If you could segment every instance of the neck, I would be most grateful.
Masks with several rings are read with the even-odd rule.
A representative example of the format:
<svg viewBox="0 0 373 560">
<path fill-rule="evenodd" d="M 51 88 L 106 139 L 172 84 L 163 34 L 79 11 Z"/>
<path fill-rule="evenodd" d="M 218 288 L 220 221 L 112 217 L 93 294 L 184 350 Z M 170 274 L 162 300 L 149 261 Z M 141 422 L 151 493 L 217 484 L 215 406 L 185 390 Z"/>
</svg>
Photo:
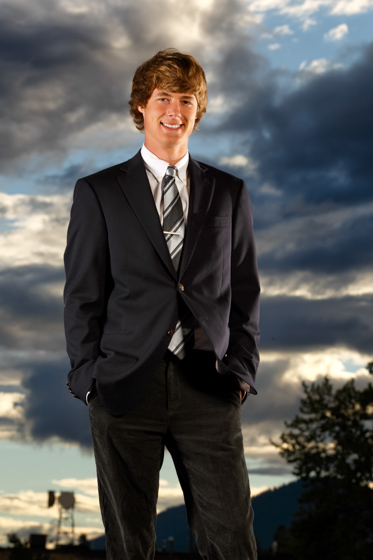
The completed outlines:
<svg viewBox="0 0 373 560">
<path fill-rule="evenodd" d="M 188 145 L 167 147 L 159 146 L 155 146 L 149 145 L 149 143 L 145 141 L 144 143 L 146 148 L 156 156 L 160 159 L 169 163 L 169 165 L 173 166 L 185 156 L 188 150 Z"/>
</svg>

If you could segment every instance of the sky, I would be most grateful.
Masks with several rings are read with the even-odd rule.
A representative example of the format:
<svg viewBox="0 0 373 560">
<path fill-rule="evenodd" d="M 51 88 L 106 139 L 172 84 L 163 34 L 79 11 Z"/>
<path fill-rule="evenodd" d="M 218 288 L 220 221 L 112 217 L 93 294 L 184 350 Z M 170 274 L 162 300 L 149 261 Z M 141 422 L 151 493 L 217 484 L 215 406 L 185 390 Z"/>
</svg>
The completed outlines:
<svg viewBox="0 0 373 560">
<path fill-rule="evenodd" d="M 293 480 L 291 470 L 271 444 L 297 412 L 304 382 L 314 382 L 327 374 L 336 387 L 353 378 L 361 388 L 370 378 L 364 366 L 373 359 L 372 303 L 373 299 L 373 0 L 191 0 L 183 5 L 173 0 L 33 0 L 0 0 L 0 473 L 0 547 L 6 543 L 6 533 L 15 532 L 23 538 L 31 532 L 45 532 L 55 539 L 58 507 L 47 508 L 47 490 L 75 492 L 76 535 L 98 536 L 102 533 L 87 408 L 70 394 L 65 385 L 69 364 L 65 351 L 62 319 L 63 257 L 73 189 L 76 179 L 132 157 L 142 145 L 143 135 L 136 130 L 127 109 L 132 77 L 138 65 L 164 47 L 174 47 L 195 56 L 207 72 L 209 107 L 189 145 L 193 157 L 245 179 L 252 199 L 262 294 L 261 323 L 261 363 L 257 380 L 258 396 L 251 396 L 241 409 L 245 448 L 253 495 Z M 170 457 L 166 455 L 161 473 L 159 510 L 182 503 L 183 498 Z"/>
</svg>

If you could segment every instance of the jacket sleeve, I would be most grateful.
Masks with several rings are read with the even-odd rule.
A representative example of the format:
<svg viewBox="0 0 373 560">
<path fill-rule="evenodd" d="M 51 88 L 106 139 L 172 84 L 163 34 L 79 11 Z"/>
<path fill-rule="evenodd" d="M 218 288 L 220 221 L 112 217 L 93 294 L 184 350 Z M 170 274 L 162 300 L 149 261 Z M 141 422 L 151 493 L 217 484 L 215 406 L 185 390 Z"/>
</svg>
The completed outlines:
<svg viewBox="0 0 373 560">
<path fill-rule="evenodd" d="M 232 216 L 232 243 L 231 266 L 231 307 L 229 320 L 230 336 L 229 345 L 226 355 L 218 364 L 218 368 L 221 373 L 234 373 L 237 378 L 238 384 L 241 389 L 248 390 L 250 385 L 250 392 L 256 395 L 255 378 L 259 363 L 259 351 L 258 347 L 260 335 L 259 326 L 259 306 L 260 288 L 254 239 L 252 211 L 250 198 L 246 185 L 242 181 L 242 186 L 237 197 Z"/>
<path fill-rule="evenodd" d="M 86 395 L 93 382 L 93 372 L 95 364 L 100 356 L 100 342 L 106 307 L 106 296 L 110 284 L 109 265 L 109 256 L 106 226 L 102 209 L 96 194 L 90 184 L 85 180 L 79 180 L 76 185 L 67 237 L 67 245 L 64 257 L 66 276 L 66 281 L 64 293 L 64 320 L 67 351 L 71 364 L 71 369 L 68 375 L 68 386 L 73 395 L 86 403 Z"/>
</svg>

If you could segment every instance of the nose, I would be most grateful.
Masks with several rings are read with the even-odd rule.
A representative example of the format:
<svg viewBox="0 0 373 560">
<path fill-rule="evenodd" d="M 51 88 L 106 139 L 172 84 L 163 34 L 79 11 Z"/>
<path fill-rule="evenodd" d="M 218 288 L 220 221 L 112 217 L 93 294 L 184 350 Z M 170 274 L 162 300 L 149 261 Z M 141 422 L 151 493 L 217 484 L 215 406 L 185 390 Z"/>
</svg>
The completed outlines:
<svg viewBox="0 0 373 560">
<path fill-rule="evenodd" d="M 179 101 L 175 100 L 172 100 L 168 106 L 167 109 L 167 114 L 170 116 L 180 116 L 181 112 L 180 109 L 180 105 Z"/>
</svg>

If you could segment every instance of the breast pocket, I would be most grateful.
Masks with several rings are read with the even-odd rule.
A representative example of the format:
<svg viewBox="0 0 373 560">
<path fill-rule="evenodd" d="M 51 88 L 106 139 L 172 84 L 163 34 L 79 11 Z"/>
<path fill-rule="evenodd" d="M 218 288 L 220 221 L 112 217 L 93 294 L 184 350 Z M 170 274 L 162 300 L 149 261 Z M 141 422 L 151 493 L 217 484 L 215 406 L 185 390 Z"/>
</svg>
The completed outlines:
<svg viewBox="0 0 373 560">
<path fill-rule="evenodd" d="M 207 216 L 205 226 L 208 227 L 228 227 L 229 225 L 229 217 L 227 216 Z"/>
</svg>

